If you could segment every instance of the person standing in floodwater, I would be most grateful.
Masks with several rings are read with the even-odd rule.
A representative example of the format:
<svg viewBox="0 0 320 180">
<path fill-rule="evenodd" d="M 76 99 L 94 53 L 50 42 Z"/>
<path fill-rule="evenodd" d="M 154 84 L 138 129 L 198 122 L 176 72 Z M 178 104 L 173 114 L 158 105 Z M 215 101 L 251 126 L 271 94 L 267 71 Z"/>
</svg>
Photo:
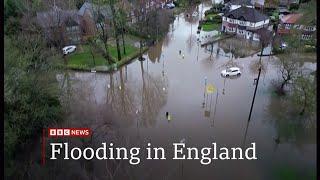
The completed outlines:
<svg viewBox="0 0 320 180">
<path fill-rule="evenodd" d="M 166 112 L 166 117 L 168 121 L 169 123 L 171 119 L 171 115 L 170 117 L 169 112 Z"/>
<path fill-rule="evenodd" d="M 179 50 L 179 55 L 181 55 L 181 50 Z"/>
</svg>

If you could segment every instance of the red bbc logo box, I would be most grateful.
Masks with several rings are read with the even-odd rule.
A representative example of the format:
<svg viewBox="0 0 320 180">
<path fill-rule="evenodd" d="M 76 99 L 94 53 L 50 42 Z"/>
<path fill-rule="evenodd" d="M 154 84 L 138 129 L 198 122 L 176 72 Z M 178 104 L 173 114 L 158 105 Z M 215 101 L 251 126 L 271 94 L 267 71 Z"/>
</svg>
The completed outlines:
<svg viewBox="0 0 320 180">
<path fill-rule="evenodd" d="M 91 130 L 88 128 L 48 128 L 48 137 L 89 137 L 91 134 Z"/>
</svg>

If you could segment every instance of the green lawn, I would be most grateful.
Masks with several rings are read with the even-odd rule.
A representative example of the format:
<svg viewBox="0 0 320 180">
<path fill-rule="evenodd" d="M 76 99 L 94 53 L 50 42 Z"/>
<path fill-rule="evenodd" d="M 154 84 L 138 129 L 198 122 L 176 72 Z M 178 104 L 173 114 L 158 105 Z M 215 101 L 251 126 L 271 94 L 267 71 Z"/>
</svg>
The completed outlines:
<svg viewBox="0 0 320 180">
<path fill-rule="evenodd" d="M 206 23 L 202 25 L 202 30 L 204 31 L 208 31 L 219 30 L 220 26 L 220 24 L 208 23 Z"/>
<path fill-rule="evenodd" d="M 124 57 L 122 45 L 120 50 L 121 54 L 122 59 L 123 58 L 127 56 L 131 56 L 134 53 L 139 50 L 139 49 L 135 47 L 130 45 L 126 45 L 126 54 Z M 119 58 L 118 57 L 117 53 L 117 49 L 116 46 L 109 46 L 109 52 L 111 56 L 115 59 Z"/>
<path fill-rule="evenodd" d="M 219 16 L 220 15 L 214 14 L 208 14 L 204 17 L 207 19 L 215 18 Z"/>
<path fill-rule="evenodd" d="M 67 56 L 67 58 L 68 66 L 75 67 L 79 66 L 80 67 L 86 68 L 90 68 L 94 67 L 94 64 L 92 56 L 89 49 L 88 45 L 81 45 L 81 48 L 78 48 L 76 52 Z M 106 65 L 106 61 L 104 57 L 100 54 L 96 53 L 95 56 L 95 62 L 96 66 Z"/>
<path fill-rule="evenodd" d="M 86 70 L 93 68 L 94 68 L 94 62 L 92 56 L 90 52 L 90 47 L 87 45 L 80 45 L 76 52 L 67 56 L 68 67 L 73 69 Z M 138 53 L 139 53 L 139 49 L 131 45 L 126 45 L 126 55 L 123 54 L 123 50 L 121 46 L 121 58 L 120 62 L 117 62 L 117 64 L 122 64 L 123 62 L 121 61 L 126 61 L 133 57 Z M 99 53 L 95 52 L 94 56 L 96 68 L 98 66 L 107 66 L 107 62 L 105 58 L 103 57 L 101 53 Z M 113 59 L 117 61 L 118 57 L 117 56 L 117 48 L 114 46 L 109 45 L 109 51 L 110 55 Z"/>
</svg>

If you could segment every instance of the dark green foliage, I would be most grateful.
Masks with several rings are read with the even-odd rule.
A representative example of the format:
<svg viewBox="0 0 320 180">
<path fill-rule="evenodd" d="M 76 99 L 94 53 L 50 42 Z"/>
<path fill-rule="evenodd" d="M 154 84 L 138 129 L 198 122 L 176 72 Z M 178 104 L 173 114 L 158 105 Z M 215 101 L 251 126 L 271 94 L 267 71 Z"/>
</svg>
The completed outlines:
<svg viewBox="0 0 320 180">
<path fill-rule="evenodd" d="M 212 24 L 218 24 L 222 23 L 222 18 L 220 17 L 218 18 L 216 18 L 204 20 L 199 21 L 199 25 L 211 23 Z"/>
<path fill-rule="evenodd" d="M 48 60 L 52 53 L 46 49 L 41 37 L 37 35 L 31 35 L 21 34 L 12 39 L 5 36 L 5 54 L 4 63 L 5 67 L 4 78 L 4 102 L 5 106 L 4 111 L 4 121 L 5 131 L 4 135 L 5 167 L 7 177 L 11 177 L 14 172 L 16 175 L 17 167 L 15 161 L 21 161 L 17 159 L 17 155 L 23 153 L 22 149 L 26 148 L 32 140 L 35 137 L 41 132 L 42 128 L 46 127 L 56 121 L 61 120 L 61 109 L 56 87 L 56 80 L 54 75 L 51 71 L 51 66 Z"/>
<path fill-rule="evenodd" d="M 4 3 L 4 16 L 5 22 L 9 17 L 13 16 L 11 17 L 16 17 L 20 15 L 21 15 L 20 6 L 19 1 L 15 0 L 5 0 Z"/>
<path fill-rule="evenodd" d="M 316 84 L 312 75 L 305 76 L 301 76 L 303 75 L 299 76 L 295 79 L 293 84 L 294 84 L 293 92 L 291 96 L 294 104 L 298 107 L 298 111 L 300 115 L 311 114 L 316 112 Z"/>
<path fill-rule="evenodd" d="M 209 10 L 205 11 L 205 15 L 215 13 L 221 13 L 223 11 L 224 5 L 221 3 L 217 4 L 214 4 L 213 7 L 212 6 Z"/>
<path fill-rule="evenodd" d="M 75 3 L 76 6 L 79 10 L 81 8 L 85 1 L 86 0 L 76 0 Z"/>
<path fill-rule="evenodd" d="M 299 9 L 299 4 L 296 4 L 294 3 L 290 5 L 289 9 L 290 11 Z"/>
</svg>

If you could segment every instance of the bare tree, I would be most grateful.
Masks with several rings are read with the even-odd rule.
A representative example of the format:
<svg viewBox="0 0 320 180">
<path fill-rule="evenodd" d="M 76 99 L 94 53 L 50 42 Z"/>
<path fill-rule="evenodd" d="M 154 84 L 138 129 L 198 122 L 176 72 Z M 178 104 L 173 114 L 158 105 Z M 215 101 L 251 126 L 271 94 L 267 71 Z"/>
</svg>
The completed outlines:
<svg viewBox="0 0 320 180">
<path fill-rule="evenodd" d="M 118 17 L 120 29 L 121 36 L 122 42 L 123 54 L 126 55 L 125 39 L 124 37 L 126 32 L 125 28 L 126 30 L 127 15 L 124 10 L 124 6 L 122 1 L 120 9 L 118 11 Z"/>
<path fill-rule="evenodd" d="M 114 63 L 113 62 L 113 60 L 109 53 L 109 47 L 108 42 L 109 38 L 109 34 L 107 26 L 108 19 L 107 18 L 107 14 L 105 13 L 106 9 L 106 7 L 103 0 L 95 0 L 94 2 L 95 4 L 92 3 L 91 6 L 91 11 L 93 18 L 94 25 L 99 38 L 103 43 L 104 47 L 104 56 L 108 64 Z M 95 46 L 96 48 L 99 46 Z"/>
<path fill-rule="evenodd" d="M 114 32 L 115 39 L 116 41 L 117 53 L 118 61 L 122 60 L 121 59 L 121 56 L 119 40 L 119 32 L 121 31 L 119 27 L 119 23 L 117 19 L 118 18 L 117 14 L 118 14 L 116 11 L 115 6 L 117 2 L 117 0 L 108 0 L 108 4 L 110 7 L 112 16 L 112 20 Z"/>
<path fill-rule="evenodd" d="M 285 92 L 284 87 L 291 81 L 296 77 L 298 70 L 298 63 L 297 65 L 298 54 L 291 52 L 293 53 L 287 54 L 285 54 L 279 57 L 279 63 L 278 61 L 279 70 L 281 77 L 281 79 L 279 83 L 276 88 L 277 88 L 277 93 L 280 95 L 285 95 Z"/>
</svg>

